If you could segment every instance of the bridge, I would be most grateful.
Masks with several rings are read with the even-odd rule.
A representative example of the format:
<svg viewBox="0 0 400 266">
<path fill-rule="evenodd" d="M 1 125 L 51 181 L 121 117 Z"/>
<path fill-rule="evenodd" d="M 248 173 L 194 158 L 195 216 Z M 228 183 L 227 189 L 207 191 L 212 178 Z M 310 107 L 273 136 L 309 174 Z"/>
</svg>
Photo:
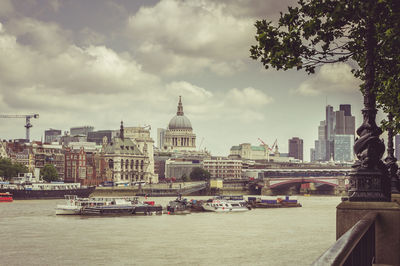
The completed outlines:
<svg viewBox="0 0 400 266">
<path fill-rule="evenodd" d="M 260 169 L 249 171 L 252 176 L 258 178 L 249 183 L 250 190 L 257 194 L 268 195 L 286 193 L 290 190 L 296 190 L 297 193 L 313 193 L 317 191 L 321 193 L 327 193 L 339 195 L 344 194 L 349 184 L 349 174 L 352 169 L 344 169 Z"/>
</svg>

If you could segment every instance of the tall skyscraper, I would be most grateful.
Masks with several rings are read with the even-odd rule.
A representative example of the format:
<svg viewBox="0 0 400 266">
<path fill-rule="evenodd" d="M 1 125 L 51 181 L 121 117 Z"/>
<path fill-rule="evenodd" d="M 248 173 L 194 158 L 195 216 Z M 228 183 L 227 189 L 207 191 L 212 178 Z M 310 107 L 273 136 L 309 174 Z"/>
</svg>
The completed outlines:
<svg viewBox="0 0 400 266">
<path fill-rule="evenodd" d="M 334 160 L 340 162 L 349 162 L 354 160 L 354 154 L 353 150 L 354 142 L 354 135 L 335 135 L 334 144 Z"/>
<path fill-rule="evenodd" d="M 351 116 L 351 105 L 349 104 L 340 104 L 339 109 L 341 111 L 343 111 L 345 116 Z"/>
<path fill-rule="evenodd" d="M 289 157 L 293 157 L 296 159 L 303 160 L 303 140 L 297 137 L 293 137 L 292 139 L 289 139 Z"/>
<path fill-rule="evenodd" d="M 335 135 L 339 134 L 340 135 L 345 134 L 345 126 L 346 128 L 345 121 L 345 112 L 343 111 L 335 111 L 335 118 L 334 125 L 335 123 L 334 133 Z"/>
<path fill-rule="evenodd" d="M 314 159 L 317 161 L 328 161 L 332 159 L 339 161 L 353 161 L 353 150 L 355 130 L 355 117 L 351 115 L 351 105 L 347 104 L 340 104 L 340 110 L 334 111 L 331 105 L 326 105 L 325 121 L 321 121 L 318 130 L 318 139 L 315 143 L 314 152 L 315 152 Z M 337 156 L 334 154 L 338 152 Z"/>
</svg>

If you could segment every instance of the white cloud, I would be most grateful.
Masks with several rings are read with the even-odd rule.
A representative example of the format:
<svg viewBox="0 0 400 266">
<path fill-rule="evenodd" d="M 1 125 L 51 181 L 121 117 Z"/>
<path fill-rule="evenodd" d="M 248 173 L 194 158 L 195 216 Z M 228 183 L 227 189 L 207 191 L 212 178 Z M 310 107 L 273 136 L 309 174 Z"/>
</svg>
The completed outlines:
<svg viewBox="0 0 400 266">
<path fill-rule="evenodd" d="M 151 118 L 155 124 L 168 120 L 175 112 L 178 96 L 183 95 L 185 111 L 192 118 L 201 121 L 212 121 L 217 124 L 219 119 L 239 121 L 244 123 L 263 119 L 262 106 L 271 102 L 271 98 L 261 91 L 254 88 L 235 89 L 214 92 L 183 80 L 170 81 L 166 84 L 156 75 L 146 72 L 128 53 L 118 53 L 111 49 L 102 45 L 83 47 L 76 46 L 66 32 L 55 24 L 49 24 L 31 19 L 13 21 L 9 24 L 1 25 L 0 40 L 0 113 L 40 113 L 40 124 L 45 127 L 69 126 L 64 123 L 75 125 L 92 123 L 105 128 L 122 119 L 131 121 L 129 124 L 144 123 Z M 60 113 L 63 117 L 62 121 L 56 121 Z M 30 39 L 22 39 L 29 33 Z"/>
<path fill-rule="evenodd" d="M 254 20 L 250 18 L 238 18 L 229 13 L 225 12 L 225 5 L 215 2 L 191 0 L 187 1 L 169 0 L 163 0 L 152 7 L 143 7 L 135 14 L 128 19 L 128 32 L 134 42 L 139 43 L 139 52 L 147 59 L 152 56 L 154 64 L 148 64 L 149 68 L 158 70 L 167 75 L 175 75 L 200 71 L 205 69 L 210 70 L 220 75 L 227 75 L 232 74 L 241 69 L 243 59 L 248 59 L 250 46 L 253 41 L 254 27 Z"/>
<path fill-rule="evenodd" d="M 361 83 L 361 81 L 355 78 L 351 72 L 351 68 L 348 64 L 342 63 L 337 63 L 335 64 L 331 64 L 323 65 L 316 74 L 300 84 L 293 92 L 297 94 L 308 96 L 312 96 L 319 95 L 323 93 L 354 93 L 359 91 L 359 86 Z"/>
</svg>

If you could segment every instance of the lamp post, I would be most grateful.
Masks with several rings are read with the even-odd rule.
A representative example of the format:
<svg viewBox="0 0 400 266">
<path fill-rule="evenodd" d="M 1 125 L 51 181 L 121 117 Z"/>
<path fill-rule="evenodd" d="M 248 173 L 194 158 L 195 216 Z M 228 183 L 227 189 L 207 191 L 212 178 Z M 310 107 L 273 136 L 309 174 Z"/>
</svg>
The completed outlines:
<svg viewBox="0 0 400 266">
<path fill-rule="evenodd" d="M 388 118 L 389 123 L 388 134 L 388 139 L 387 156 L 385 159 L 385 163 L 387 167 L 388 172 L 388 176 L 390 179 L 390 192 L 393 193 L 399 193 L 398 186 L 398 182 L 399 182 L 397 174 L 398 168 L 397 164 L 397 160 L 394 155 L 393 140 L 393 129 L 391 128 L 391 124 L 393 120 L 393 114 L 389 111 Z"/>
<path fill-rule="evenodd" d="M 358 159 L 352 167 L 353 169 L 350 175 L 349 201 L 390 201 L 390 192 L 388 195 L 387 180 L 388 178 L 385 164 L 381 161 L 385 148 L 383 141 L 378 138 L 383 131 L 376 125 L 375 119 L 377 111 L 375 107 L 376 103 L 376 93 L 374 92 L 375 76 L 376 67 L 374 65 L 377 42 L 375 35 L 374 18 L 372 14 L 366 21 L 366 36 L 365 40 L 366 50 L 365 76 L 364 97 L 364 108 L 362 109 L 363 119 L 363 123 L 357 130 L 358 137 L 354 145 L 354 151 Z M 374 13 L 372 9 L 370 14 Z"/>
</svg>

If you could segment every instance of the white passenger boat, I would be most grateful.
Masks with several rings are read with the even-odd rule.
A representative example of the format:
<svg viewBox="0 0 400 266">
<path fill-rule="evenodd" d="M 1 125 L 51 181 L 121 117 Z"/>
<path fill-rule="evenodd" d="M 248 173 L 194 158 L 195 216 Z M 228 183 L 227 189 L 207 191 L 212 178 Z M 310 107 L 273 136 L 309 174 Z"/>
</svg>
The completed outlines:
<svg viewBox="0 0 400 266">
<path fill-rule="evenodd" d="M 162 214 L 162 206 L 158 205 L 154 205 L 154 202 L 151 204 L 140 202 L 137 197 L 101 197 L 83 198 L 79 198 L 75 195 L 66 195 L 65 198 L 66 201 L 65 204 L 57 205 L 56 210 L 56 215 L 138 215 L 142 214 L 143 215 L 158 214 Z"/>
<path fill-rule="evenodd" d="M 66 200 L 65 204 L 57 205 L 56 210 L 56 215 L 76 215 L 80 214 L 83 206 L 82 205 L 82 201 L 78 200 L 78 197 L 75 195 L 65 195 L 65 200 Z"/>
<path fill-rule="evenodd" d="M 203 203 L 203 208 L 205 211 L 220 212 L 240 212 L 247 211 L 251 208 L 248 208 L 243 202 L 237 201 L 232 201 L 216 198 L 218 199 L 211 199 Z"/>
</svg>

